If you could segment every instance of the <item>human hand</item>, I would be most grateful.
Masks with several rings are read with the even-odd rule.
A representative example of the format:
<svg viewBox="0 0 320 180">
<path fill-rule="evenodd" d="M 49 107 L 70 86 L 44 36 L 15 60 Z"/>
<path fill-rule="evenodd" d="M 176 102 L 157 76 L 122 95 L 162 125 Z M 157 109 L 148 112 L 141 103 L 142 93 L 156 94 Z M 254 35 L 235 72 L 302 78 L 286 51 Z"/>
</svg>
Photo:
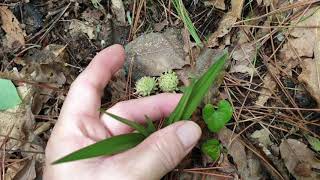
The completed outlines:
<svg viewBox="0 0 320 180">
<path fill-rule="evenodd" d="M 124 49 L 119 45 L 113 45 L 99 53 L 73 83 L 63 106 L 58 120 L 54 128 L 46 148 L 46 164 L 44 175 L 44 180 L 85 179 L 115 179 L 120 180 L 124 179 L 128 180 L 135 179 L 141 180 L 146 179 L 159 179 L 174 168 L 194 146 L 200 137 L 201 133 L 201 129 L 194 122 L 188 121 L 181 121 L 160 130 L 152 134 L 140 144 L 134 148 L 122 153 L 113 156 L 96 158 L 73 162 L 55 165 L 51 165 L 52 162 L 74 151 L 109 137 L 121 134 L 129 133 L 132 129 L 106 115 L 101 116 L 98 110 L 101 105 L 101 97 L 104 89 L 111 77 L 124 63 Z M 169 115 L 173 110 L 177 104 L 181 96 L 176 94 L 170 94 L 166 93 L 144 98 L 120 102 L 106 111 L 125 118 L 134 120 L 143 124 L 146 114 L 153 119 L 158 120 Z"/>
</svg>

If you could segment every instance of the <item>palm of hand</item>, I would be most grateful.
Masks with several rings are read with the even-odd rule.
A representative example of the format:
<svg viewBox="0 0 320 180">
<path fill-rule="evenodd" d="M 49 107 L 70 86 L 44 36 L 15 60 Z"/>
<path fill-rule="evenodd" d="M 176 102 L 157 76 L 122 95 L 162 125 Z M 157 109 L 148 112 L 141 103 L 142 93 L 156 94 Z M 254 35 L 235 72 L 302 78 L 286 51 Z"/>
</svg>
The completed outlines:
<svg viewBox="0 0 320 180">
<path fill-rule="evenodd" d="M 50 163 L 59 158 L 74 151 L 111 136 L 127 133 L 132 129 L 105 115 L 100 116 L 99 110 L 101 103 L 100 99 L 104 88 L 113 74 L 122 66 L 124 59 L 124 52 L 122 47 L 117 44 L 100 52 L 91 62 L 84 72 L 82 72 L 72 85 L 63 106 L 57 123 L 52 133 L 46 149 L 46 166 L 44 174 L 44 179 L 109 179 L 159 179 L 178 164 L 181 159 L 190 151 L 200 137 L 201 131 L 198 126 L 191 122 L 180 122 L 159 131 L 148 138 L 142 143 L 136 147 L 126 152 L 109 157 L 97 158 L 52 166 Z M 120 116 L 143 123 L 145 114 L 154 119 L 160 119 L 170 114 L 180 98 L 180 95 L 172 94 L 161 94 L 156 96 L 135 100 L 120 102 L 107 111 Z M 181 139 L 181 135 L 188 141 Z"/>
</svg>

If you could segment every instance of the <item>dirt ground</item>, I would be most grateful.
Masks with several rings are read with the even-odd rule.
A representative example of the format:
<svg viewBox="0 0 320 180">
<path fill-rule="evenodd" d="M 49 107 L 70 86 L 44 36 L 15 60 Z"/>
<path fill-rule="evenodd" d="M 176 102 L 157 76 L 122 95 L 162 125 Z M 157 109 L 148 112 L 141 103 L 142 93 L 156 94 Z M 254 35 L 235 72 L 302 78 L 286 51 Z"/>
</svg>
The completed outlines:
<svg viewBox="0 0 320 180">
<path fill-rule="evenodd" d="M 191 76 L 202 74 L 213 63 L 212 59 L 225 50 L 229 52 L 228 64 L 220 78 L 214 85 L 205 99 L 205 103 L 217 104 L 218 100 L 227 99 L 235 110 L 232 118 L 219 133 L 213 133 L 208 130 L 201 116 L 201 106 L 191 119 L 201 126 L 203 134 L 199 143 L 177 168 L 162 179 L 296 179 L 311 180 L 320 179 L 320 143 L 319 139 L 320 103 L 320 0 L 184 0 L 183 4 L 188 12 L 203 46 L 199 46 L 174 7 L 171 0 L 93 0 L 89 1 L 79 0 L 21 0 L 0 0 L 0 78 L 12 80 L 22 100 L 21 104 L 17 107 L 0 111 L 0 173 L 2 179 L 41 179 L 44 163 L 44 150 L 71 84 L 99 51 L 113 44 L 121 44 L 125 46 L 127 56 L 125 65 L 114 77 L 106 88 L 102 100 L 103 108 L 107 108 L 121 101 L 140 97 L 135 93 L 135 82 L 143 76 L 159 77 L 164 71 L 173 70 L 178 74 L 181 86 L 187 85 Z M 214 161 L 200 151 L 201 142 L 215 137 L 223 146 L 219 158 Z"/>
</svg>

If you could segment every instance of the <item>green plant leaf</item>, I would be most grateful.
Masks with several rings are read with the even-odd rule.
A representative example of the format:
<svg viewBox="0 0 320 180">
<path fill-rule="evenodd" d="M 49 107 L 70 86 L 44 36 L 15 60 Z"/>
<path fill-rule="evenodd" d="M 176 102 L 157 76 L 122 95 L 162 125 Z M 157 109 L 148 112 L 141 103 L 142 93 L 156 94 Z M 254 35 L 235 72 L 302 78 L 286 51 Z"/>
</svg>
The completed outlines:
<svg viewBox="0 0 320 180">
<path fill-rule="evenodd" d="M 150 134 L 150 132 L 143 126 L 138 123 L 137 123 L 134 121 L 128 120 L 126 119 L 113 114 L 105 111 L 104 113 L 121 122 L 127 125 L 136 130 L 140 133 L 144 135 L 146 137 L 148 137 Z"/>
<path fill-rule="evenodd" d="M 52 164 L 56 164 L 86 159 L 100 156 L 104 156 L 113 155 L 127 150 L 134 147 L 140 143 L 145 139 L 145 136 L 139 133 L 129 133 L 131 134 L 126 134 L 112 137 L 98 142 L 94 144 L 90 145 L 72 153 L 61 158 L 53 162 Z"/>
<path fill-rule="evenodd" d="M 315 151 L 320 151 L 320 140 L 319 139 L 312 136 L 306 135 L 306 138 L 311 146 Z"/>
<path fill-rule="evenodd" d="M 215 107 L 211 104 L 206 104 L 202 111 L 202 115 L 203 119 L 207 122 L 205 123 L 209 123 L 205 120 L 208 120 L 212 114 L 215 110 Z"/>
<path fill-rule="evenodd" d="M 195 41 L 197 46 L 202 47 L 203 47 L 202 41 L 198 35 L 197 31 L 192 22 L 189 16 L 188 12 L 185 7 L 182 0 L 173 0 L 172 2 L 179 16 L 183 22 L 184 24 L 187 28 L 189 32 Z"/>
<path fill-rule="evenodd" d="M 189 119 L 198 106 L 201 102 L 203 98 L 209 90 L 212 85 L 221 72 L 224 68 L 225 63 L 227 58 L 228 58 L 228 54 L 226 50 L 217 60 L 208 70 L 208 71 L 203 74 L 199 79 L 194 86 L 192 93 L 183 115 L 182 114 L 182 119 Z"/>
<path fill-rule="evenodd" d="M 223 100 L 218 103 L 217 109 L 213 108 L 215 107 L 210 104 L 207 104 L 204 108 L 202 112 L 202 116 L 210 131 L 214 132 L 218 132 L 220 129 L 224 127 L 226 123 L 228 123 L 231 118 L 232 118 L 233 110 L 232 106 L 231 105 L 228 101 L 224 100 Z"/>
<path fill-rule="evenodd" d="M 10 80 L 4 79 L 0 79 L 0 110 L 4 110 L 12 108 L 18 105 L 22 102 L 20 97 L 19 96 L 15 86 L 14 85 Z"/>
<path fill-rule="evenodd" d="M 153 120 L 146 115 L 145 116 L 147 123 L 147 130 L 149 133 L 150 134 L 154 133 L 156 130 L 156 128 L 154 124 L 153 125 Z"/>
<path fill-rule="evenodd" d="M 173 123 L 178 121 L 181 120 L 182 115 L 191 95 L 193 87 L 194 87 L 194 83 L 192 83 L 192 84 L 185 88 L 185 92 L 184 92 L 182 97 L 179 102 L 174 111 L 171 113 L 166 122 L 166 126 L 167 125 L 173 124 Z"/>
<path fill-rule="evenodd" d="M 203 98 L 206 94 L 218 76 L 220 72 L 224 69 L 225 62 L 228 57 L 228 54 L 226 50 L 222 55 L 218 57 L 214 64 L 197 80 L 187 87 L 181 99 L 175 109 L 169 117 L 166 122 L 166 126 L 176 122 L 180 120 L 186 120 L 191 118 L 191 116 L 201 102 Z"/>
<path fill-rule="evenodd" d="M 214 161 L 215 161 L 219 158 L 221 151 L 221 147 L 220 142 L 216 139 L 210 139 L 212 140 L 208 140 L 202 144 L 201 149 L 203 153 L 207 155 Z"/>
</svg>

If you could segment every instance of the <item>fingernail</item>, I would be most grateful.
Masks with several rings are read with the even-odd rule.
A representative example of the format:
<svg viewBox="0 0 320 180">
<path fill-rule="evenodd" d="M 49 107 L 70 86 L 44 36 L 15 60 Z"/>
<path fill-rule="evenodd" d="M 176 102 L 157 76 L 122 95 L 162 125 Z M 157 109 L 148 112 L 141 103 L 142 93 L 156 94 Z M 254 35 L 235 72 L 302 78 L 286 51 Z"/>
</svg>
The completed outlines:
<svg viewBox="0 0 320 180">
<path fill-rule="evenodd" d="M 176 131 L 177 135 L 181 142 L 184 146 L 185 149 L 189 149 L 191 147 L 196 144 L 196 143 L 199 139 L 201 135 L 201 130 L 199 126 L 195 123 L 190 121 L 186 121 L 185 123 L 178 127 Z"/>
</svg>

